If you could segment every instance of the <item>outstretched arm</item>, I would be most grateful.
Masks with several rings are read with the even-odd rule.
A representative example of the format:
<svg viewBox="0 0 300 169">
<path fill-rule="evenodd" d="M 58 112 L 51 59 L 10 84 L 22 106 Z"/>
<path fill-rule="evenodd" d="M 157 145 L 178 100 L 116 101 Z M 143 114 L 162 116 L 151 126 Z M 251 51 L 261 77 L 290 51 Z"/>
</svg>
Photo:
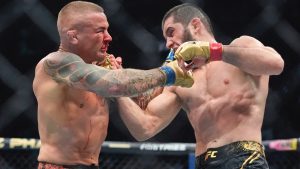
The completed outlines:
<svg viewBox="0 0 300 169">
<path fill-rule="evenodd" d="M 181 102 L 175 93 L 166 90 L 149 102 L 148 106 L 145 110 L 141 109 L 136 103 L 129 98 L 125 97 L 117 98 L 120 115 L 125 124 L 129 130 L 133 137 L 139 141 L 143 141 L 148 139 L 152 137 L 158 133 L 168 125 L 176 116 L 180 110 L 181 106 Z"/>
<path fill-rule="evenodd" d="M 158 69 L 154 69 L 146 71 L 130 69 L 126 69 L 111 70 L 107 69 L 94 65 L 90 64 L 86 64 L 81 58 L 73 54 L 69 53 L 65 55 L 54 56 L 43 61 L 44 69 L 53 79 L 59 83 L 65 83 L 70 86 L 94 92 L 104 97 L 131 96 L 140 92 L 143 92 L 150 88 L 156 87 L 157 86 L 164 85 L 164 76 Z"/>
<path fill-rule="evenodd" d="M 193 81 L 192 77 L 182 72 L 176 63 L 164 67 L 148 70 L 126 69 L 109 70 L 92 64 L 87 64 L 77 55 L 70 53 L 63 53 L 57 54 L 58 53 L 45 57 L 43 64 L 44 69 L 53 79 L 59 83 L 64 83 L 70 86 L 94 92 L 104 97 L 134 96 L 139 93 L 145 92 L 149 89 L 160 86 L 169 85 L 176 85 L 183 86 L 192 85 Z"/>
</svg>

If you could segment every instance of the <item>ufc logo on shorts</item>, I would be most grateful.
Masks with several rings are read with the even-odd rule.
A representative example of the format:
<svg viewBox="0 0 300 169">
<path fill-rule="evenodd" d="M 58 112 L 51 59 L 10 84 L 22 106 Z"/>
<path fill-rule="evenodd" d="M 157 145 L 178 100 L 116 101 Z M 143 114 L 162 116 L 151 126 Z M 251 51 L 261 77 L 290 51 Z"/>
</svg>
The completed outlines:
<svg viewBox="0 0 300 169">
<path fill-rule="evenodd" d="M 207 160 L 209 158 L 216 158 L 217 156 L 216 155 L 218 151 L 209 151 L 206 153 L 205 160 Z"/>
</svg>

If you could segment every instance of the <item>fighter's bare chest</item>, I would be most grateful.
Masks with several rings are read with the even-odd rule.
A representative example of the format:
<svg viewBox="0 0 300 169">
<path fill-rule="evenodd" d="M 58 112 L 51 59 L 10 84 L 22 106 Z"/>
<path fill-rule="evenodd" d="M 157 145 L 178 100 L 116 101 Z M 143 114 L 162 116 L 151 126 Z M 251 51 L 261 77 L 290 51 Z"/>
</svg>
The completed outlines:
<svg viewBox="0 0 300 169">
<path fill-rule="evenodd" d="M 72 103 L 73 103 L 74 109 L 75 107 L 78 111 L 82 111 L 87 113 L 91 115 L 101 114 L 104 113 L 108 113 L 108 103 L 107 99 L 97 95 L 95 93 L 83 91 L 77 91 L 69 95 L 69 98 Z"/>
<path fill-rule="evenodd" d="M 212 66 L 207 66 L 204 68 L 197 70 L 193 72 L 194 81 L 194 85 L 190 88 L 178 88 L 176 91 L 178 95 L 184 103 L 189 107 L 193 106 L 202 105 L 211 101 L 217 98 L 227 97 L 227 95 L 237 90 L 239 83 L 240 83 L 238 79 L 242 76 L 239 71 L 222 65 L 216 65 Z"/>
</svg>

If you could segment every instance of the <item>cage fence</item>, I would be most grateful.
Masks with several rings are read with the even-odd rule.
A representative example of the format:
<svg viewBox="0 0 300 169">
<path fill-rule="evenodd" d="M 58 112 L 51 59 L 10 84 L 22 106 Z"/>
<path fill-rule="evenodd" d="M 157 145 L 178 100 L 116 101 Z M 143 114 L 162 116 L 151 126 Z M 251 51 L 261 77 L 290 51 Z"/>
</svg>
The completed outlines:
<svg viewBox="0 0 300 169">
<path fill-rule="evenodd" d="M 140 142 L 121 142 L 108 141 L 104 142 L 100 156 L 100 169 L 194 169 L 194 152 L 195 144 L 191 143 L 162 143 Z M 14 138 L 0 138 L 0 169 L 36 169 L 38 164 L 37 159 L 40 143 L 40 139 Z M 267 160 L 271 169 L 300 169 L 300 151 L 299 146 L 300 138 L 290 138 L 292 139 L 271 140 L 263 141 Z"/>
</svg>

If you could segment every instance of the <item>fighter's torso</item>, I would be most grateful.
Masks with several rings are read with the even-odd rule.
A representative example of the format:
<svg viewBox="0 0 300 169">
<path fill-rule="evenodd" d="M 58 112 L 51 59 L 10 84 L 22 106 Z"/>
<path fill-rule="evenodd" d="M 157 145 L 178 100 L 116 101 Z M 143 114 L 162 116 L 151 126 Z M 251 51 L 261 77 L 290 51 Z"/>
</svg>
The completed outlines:
<svg viewBox="0 0 300 169">
<path fill-rule="evenodd" d="M 44 72 L 41 63 L 39 63 L 34 80 L 33 87 L 38 103 L 38 121 L 40 138 L 42 143 L 38 160 L 60 164 L 72 164 L 76 163 L 87 164 L 98 164 L 98 159 L 101 146 L 107 134 L 108 120 L 108 105 L 105 99 L 91 92 L 78 89 L 75 89 L 64 84 L 59 84 L 52 79 Z"/>
<path fill-rule="evenodd" d="M 260 130 L 262 121 L 265 102 L 268 90 L 268 77 L 254 77 L 241 71 L 236 67 L 223 62 L 212 62 L 199 69 L 193 71 L 193 76 L 195 80 L 195 84 L 190 89 L 178 88 L 177 87 L 176 92 L 184 104 L 183 107 L 186 112 L 191 123 L 195 131 L 197 145 L 196 154 L 202 153 L 204 151 L 209 147 L 216 147 L 238 140 L 249 140 L 260 141 Z"/>
</svg>

